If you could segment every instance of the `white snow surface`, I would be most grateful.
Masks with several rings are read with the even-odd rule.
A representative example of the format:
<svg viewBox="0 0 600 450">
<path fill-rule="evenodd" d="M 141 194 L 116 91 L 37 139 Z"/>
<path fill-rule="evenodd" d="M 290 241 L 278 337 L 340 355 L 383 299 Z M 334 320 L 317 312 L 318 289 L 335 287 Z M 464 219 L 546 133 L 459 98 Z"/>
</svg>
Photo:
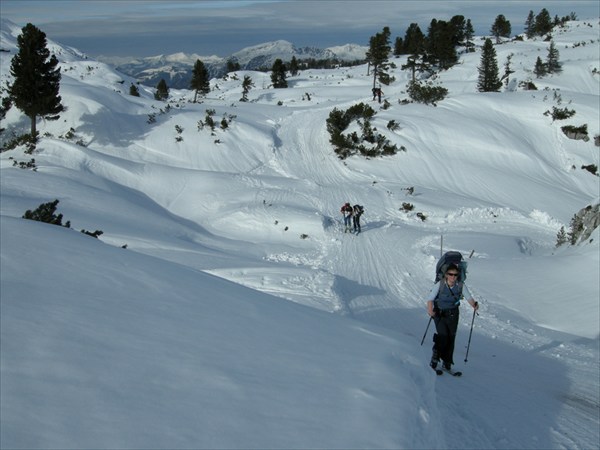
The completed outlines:
<svg viewBox="0 0 600 450">
<path fill-rule="evenodd" d="M 476 86 L 480 52 L 460 55 L 460 63 L 437 78 L 450 94 L 437 105 L 403 104 L 409 74 L 400 70 L 405 58 L 393 59 L 395 82 L 383 88 L 387 109 L 372 100 L 367 66 L 305 71 L 288 79 L 288 89 L 272 89 L 268 73 L 244 72 L 211 81 L 211 94 L 194 105 L 192 90 L 171 91 L 169 103 L 154 101 L 153 90 L 140 86 L 141 98 L 128 95 L 133 80 L 48 39 L 62 66 L 61 95 L 67 110 L 55 121 L 37 121 L 41 139 L 32 156 L 21 147 L 0 154 L 1 296 L 1 448 L 20 448 L 344 448 L 599 449 L 599 232 L 581 245 L 555 248 L 557 232 L 583 207 L 599 202 L 599 179 L 580 166 L 600 163 L 593 137 L 599 134 L 599 24 L 597 20 L 571 22 L 553 35 L 564 70 L 538 80 L 531 74 L 537 56 L 545 58 L 549 44 L 541 39 L 506 42 L 496 47 L 500 69 L 512 53 L 512 88 L 498 93 L 478 93 Z M 438 376 L 428 367 L 433 326 L 421 344 L 428 322 L 424 298 L 433 283 L 435 265 L 441 250 L 460 250 L 469 260 L 468 286 L 481 306 L 478 316 L 463 302 L 454 360 L 463 377 Z M 329 140 L 325 122 L 333 108 L 345 109 L 363 101 L 378 111 L 372 124 L 403 151 L 388 157 L 337 159 Z M 341 232 L 339 208 L 347 201 L 364 205 L 363 232 L 357 236 Z M 1 85 L 6 86 L 19 30 L 2 20 Z M 22 219 L 24 212 L 56 199 L 67 228 Z M 3 137 L 29 132 L 29 119 L 13 107 L 2 122 Z M 567 139 L 560 126 L 588 124 L 589 142 Z M 554 106 L 577 111 L 571 119 L 555 122 L 544 113 Z M 216 130 L 197 128 L 209 109 L 215 111 Z M 245 74 L 255 82 L 246 103 L 239 101 Z M 530 78 L 539 90 L 526 92 L 517 84 Z M 79 232 L 103 230 L 98 240 Z M 17 167 L 34 158 L 36 170 Z M 391 119 L 401 126 L 394 132 L 386 127 Z M 415 205 L 413 211 L 403 212 L 403 202 Z M 230 121 L 226 130 L 218 127 L 222 118 Z"/>
</svg>

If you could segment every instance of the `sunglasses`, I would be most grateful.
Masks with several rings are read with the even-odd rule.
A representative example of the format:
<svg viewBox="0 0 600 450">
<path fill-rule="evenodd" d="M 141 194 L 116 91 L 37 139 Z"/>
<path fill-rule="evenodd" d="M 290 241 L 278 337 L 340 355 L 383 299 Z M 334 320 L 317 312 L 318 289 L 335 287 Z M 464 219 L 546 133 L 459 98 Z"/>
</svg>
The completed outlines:
<svg viewBox="0 0 600 450">
<path fill-rule="evenodd" d="M 448 277 L 449 276 L 455 277 L 458 276 L 458 273 L 447 273 Z"/>
</svg>

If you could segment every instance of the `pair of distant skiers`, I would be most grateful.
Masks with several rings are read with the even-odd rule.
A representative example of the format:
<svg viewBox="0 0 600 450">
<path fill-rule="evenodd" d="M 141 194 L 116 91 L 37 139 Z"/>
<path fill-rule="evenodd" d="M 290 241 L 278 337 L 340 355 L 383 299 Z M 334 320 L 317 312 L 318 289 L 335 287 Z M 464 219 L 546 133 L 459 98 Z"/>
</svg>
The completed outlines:
<svg viewBox="0 0 600 450">
<path fill-rule="evenodd" d="M 344 233 L 353 232 L 359 234 L 361 230 L 360 218 L 364 212 L 363 206 L 356 204 L 353 207 L 348 201 L 342 206 L 340 211 L 343 217 L 344 221 Z"/>
</svg>

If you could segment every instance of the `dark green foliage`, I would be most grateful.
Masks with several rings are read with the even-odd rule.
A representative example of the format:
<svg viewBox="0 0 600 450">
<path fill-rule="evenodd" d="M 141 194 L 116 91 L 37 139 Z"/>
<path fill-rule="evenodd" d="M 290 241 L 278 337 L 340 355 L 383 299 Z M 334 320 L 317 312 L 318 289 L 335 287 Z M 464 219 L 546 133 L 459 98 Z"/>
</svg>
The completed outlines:
<svg viewBox="0 0 600 450">
<path fill-rule="evenodd" d="M 552 21 L 551 17 L 547 9 L 543 8 L 537 16 L 536 15 L 534 29 L 535 35 L 541 36 L 550 32 L 553 28 Z"/>
<path fill-rule="evenodd" d="M 295 56 L 293 56 L 289 66 L 290 74 L 292 76 L 296 76 L 299 72 L 299 65 L 297 60 Z"/>
<path fill-rule="evenodd" d="M 210 90 L 210 84 L 209 75 L 208 71 L 205 66 L 201 60 L 197 60 L 194 66 L 192 74 L 192 78 L 190 84 L 190 89 L 195 90 L 194 99 L 193 103 L 196 103 L 198 94 L 206 95 Z"/>
<path fill-rule="evenodd" d="M 130 85 L 129 93 L 131 96 L 140 97 L 140 95 L 138 87 L 133 84 Z"/>
<path fill-rule="evenodd" d="M 568 242 L 568 240 L 566 232 L 564 226 L 562 226 L 557 234 L 556 246 L 557 248 Z"/>
<path fill-rule="evenodd" d="M 31 134 L 27 134 L 18 136 L 6 143 L 4 145 L 0 150 L 1 152 L 11 150 L 21 145 L 25 145 L 27 148 L 24 153 L 31 154 L 36 149 L 37 138 L 32 136 Z"/>
<path fill-rule="evenodd" d="M 0 106 L 0 124 L 2 123 L 1 121 L 5 118 L 6 114 L 10 109 L 12 106 L 12 100 L 8 97 L 3 97 Z M 4 131 L 4 130 L 5 129 L 0 126 L 0 134 Z"/>
<path fill-rule="evenodd" d="M 555 46 L 554 41 L 550 41 L 550 46 L 548 52 L 546 63 L 546 69 L 547 73 L 557 73 L 562 71 L 562 65 L 559 61 L 559 53 Z"/>
<path fill-rule="evenodd" d="M 478 82 L 478 90 L 481 92 L 498 92 L 502 85 L 502 83 L 499 79 L 499 71 L 496 57 L 496 53 L 491 40 L 489 38 L 485 40 L 483 47 L 480 65 L 478 68 L 479 75 Z"/>
<path fill-rule="evenodd" d="M 575 115 L 576 114 L 575 110 L 570 110 L 567 108 L 561 108 L 553 107 L 551 112 L 550 114 L 553 120 L 553 121 L 558 120 L 564 120 L 569 118 Z"/>
<path fill-rule="evenodd" d="M 546 66 L 543 62 L 539 56 L 538 55 L 533 71 L 537 78 L 540 78 L 546 75 L 547 71 L 546 70 Z"/>
<path fill-rule="evenodd" d="M 87 231 L 83 229 L 82 228 L 81 233 L 97 238 L 104 233 L 100 230 L 97 230 L 93 232 Z"/>
<path fill-rule="evenodd" d="M 286 78 L 286 67 L 281 59 L 277 58 L 272 67 L 271 80 L 274 88 L 287 88 L 288 86 Z"/>
<path fill-rule="evenodd" d="M 58 114 L 64 110 L 59 93 L 61 75 L 58 67 L 58 61 L 55 55 L 50 56 L 50 52 L 46 46 L 46 34 L 29 22 L 22 30 L 22 34 L 18 36 L 17 41 L 19 52 L 12 58 L 10 72 L 14 78 L 13 83 L 8 87 L 10 96 L 15 106 L 31 119 L 31 135 L 36 136 L 36 120 L 38 116 L 49 118 L 57 118 Z"/>
<path fill-rule="evenodd" d="M 227 62 L 227 66 L 226 67 L 227 73 L 233 72 L 235 71 L 239 71 L 241 67 L 239 63 L 233 59 L 229 59 Z"/>
<path fill-rule="evenodd" d="M 404 53 L 412 55 L 422 54 L 424 52 L 426 44 L 425 40 L 425 36 L 422 32 L 419 26 L 415 23 L 411 23 L 406 32 L 404 42 Z"/>
<path fill-rule="evenodd" d="M 579 215 L 575 214 L 570 222 L 570 229 L 567 234 L 570 245 L 576 245 L 578 239 L 581 235 L 583 231 L 584 227 L 582 218 Z"/>
<path fill-rule="evenodd" d="M 242 91 L 242 98 L 239 100 L 243 102 L 249 101 L 248 100 L 247 96 L 251 88 L 255 86 L 250 76 L 246 75 L 245 74 L 242 84 L 243 93 Z"/>
<path fill-rule="evenodd" d="M 157 89 L 154 95 L 155 99 L 158 100 L 165 100 L 168 98 L 169 94 L 169 89 L 165 80 L 161 79 L 157 85 L 156 89 Z"/>
<path fill-rule="evenodd" d="M 474 47 L 474 43 L 472 41 L 475 32 L 470 19 L 467 19 L 465 27 L 465 33 L 464 31 L 465 39 L 465 43 L 466 51 L 469 52 L 473 52 L 475 51 Z"/>
<path fill-rule="evenodd" d="M 378 33 L 370 38 L 369 45 L 369 49 L 366 54 L 367 61 L 373 68 L 373 86 L 375 87 L 377 80 L 386 85 L 389 85 L 388 62 L 388 58 L 391 51 L 390 40 L 391 33 L 389 27 L 384 27 L 381 33 Z"/>
<path fill-rule="evenodd" d="M 527 37 L 528 38 L 532 38 L 535 34 L 535 20 L 534 11 L 530 10 L 527 18 L 525 24 L 525 33 Z"/>
<path fill-rule="evenodd" d="M 445 98 L 448 93 L 447 89 L 441 86 L 438 86 L 423 84 L 417 81 L 410 81 L 407 91 L 411 99 L 415 102 L 434 105 Z"/>
<path fill-rule="evenodd" d="M 398 150 L 395 145 L 391 145 L 386 137 L 376 132 L 371 125 L 371 120 L 376 113 L 370 106 L 362 103 L 351 106 L 347 111 L 342 111 L 335 108 L 331 112 L 327 121 L 327 129 L 330 135 L 330 143 L 334 146 L 334 150 L 341 160 L 358 152 L 364 156 L 371 157 L 396 154 Z M 361 136 L 355 131 L 345 135 L 344 132 L 354 121 L 361 127 Z"/>
<path fill-rule="evenodd" d="M 33 169 L 35 172 L 37 169 L 37 167 L 35 163 L 35 159 L 32 158 L 31 160 L 27 162 L 22 162 L 24 161 L 19 162 L 16 160 L 14 160 L 13 165 L 14 167 L 18 167 L 22 169 Z"/>
<path fill-rule="evenodd" d="M 458 58 L 455 46 L 456 44 L 456 29 L 451 23 L 444 21 L 433 19 L 428 30 L 426 42 L 426 48 L 429 61 L 433 64 L 437 64 L 442 69 L 448 69 L 458 61 Z"/>
<path fill-rule="evenodd" d="M 412 73 L 412 81 L 415 82 L 416 80 L 416 72 L 425 72 L 430 69 L 430 65 L 426 61 L 426 57 L 423 55 L 410 55 L 407 59 L 406 64 L 402 65 L 401 70 L 410 69 Z"/>
<path fill-rule="evenodd" d="M 583 165 L 582 164 L 581 169 L 586 170 L 594 175 L 597 175 L 598 171 L 598 169 L 597 165 L 593 164 L 588 164 L 590 165 Z"/>
<path fill-rule="evenodd" d="M 586 140 L 585 138 L 589 139 L 588 134 L 587 124 L 578 127 L 570 125 L 564 126 L 560 128 L 566 135 L 575 139 L 582 139 Z"/>
<path fill-rule="evenodd" d="M 507 59 L 504 68 L 504 74 L 502 78 L 502 79 L 507 87 L 509 86 L 510 79 L 510 75 L 515 72 L 511 68 L 511 62 L 513 55 L 512 53 L 507 56 Z"/>
<path fill-rule="evenodd" d="M 510 37 L 511 31 L 511 26 L 510 21 L 506 19 L 504 15 L 500 14 L 496 18 L 491 28 L 491 34 L 496 38 L 496 42 L 500 44 L 500 37 L 504 37 L 506 38 Z"/>
<path fill-rule="evenodd" d="M 70 229 L 70 224 L 69 220 L 64 226 L 62 222 L 63 215 L 61 214 L 55 215 L 56 208 L 60 200 L 55 200 L 55 201 L 42 204 L 34 211 L 28 210 L 26 212 L 22 217 L 22 218 L 66 227 Z"/>
<path fill-rule="evenodd" d="M 394 42 L 394 48 L 393 52 L 394 56 L 399 56 L 403 54 L 404 54 L 404 42 L 402 38 L 398 37 L 397 36 Z"/>
</svg>

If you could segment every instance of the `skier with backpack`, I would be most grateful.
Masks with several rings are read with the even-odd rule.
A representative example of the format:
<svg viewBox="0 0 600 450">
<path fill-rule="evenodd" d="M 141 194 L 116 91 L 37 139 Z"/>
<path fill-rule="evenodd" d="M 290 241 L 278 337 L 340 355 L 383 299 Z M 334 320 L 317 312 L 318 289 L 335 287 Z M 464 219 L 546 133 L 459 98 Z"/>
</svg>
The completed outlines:
<svg viewBox="0 0 600 450">
<path fill-rule="evenodd" d="M 353 206 L 353 212 L 352 216 L 353 220 L 353 228 L 355 233 L 358 234 L 361 232 L 361 228 L 360 219 L 361 215 L 364 213 L 364 207 L 361 205 L 357 204 Z"/>
<path fill-rule="evenodd" d="M 352 217 L 353 213 L 353 209 L 350 203 L 348 202 L 347 202 L 342 206 L 340 211 L 343 217 L 344 221 L 344 232 L 346 233 L 350 231 L 351 229 Z"/>
<path fill-rule="evenodd" d="M 460 372 L 452 372 L 454 347 L 459 317 L 459 308 L 461 299 L 465 299 L 474 308 L 474 313 L 478 310 L 479 306 L 472 296 L 465 283 L 467 265 L 460 252 L 452 251 L 445 253 L 436 264 L 436 282 L 426 299 L 428 315 L 434 320 L 436 331 L 433 337 L 433 346 L 430 366 L 439 374 L 443 373 L 438 367 L 438 362 L 442 361 L 443 370 L 454 375 L 460 375 Z"/>
</svg>

